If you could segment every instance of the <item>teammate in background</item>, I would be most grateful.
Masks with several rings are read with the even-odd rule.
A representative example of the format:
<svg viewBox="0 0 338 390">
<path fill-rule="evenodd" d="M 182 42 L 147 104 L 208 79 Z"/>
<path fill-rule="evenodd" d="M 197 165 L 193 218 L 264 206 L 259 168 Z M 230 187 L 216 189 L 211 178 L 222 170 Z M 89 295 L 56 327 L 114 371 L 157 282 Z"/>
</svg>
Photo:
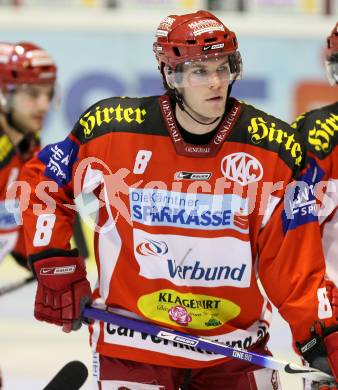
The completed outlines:
<svg viewBox="0 0 338 390">
<path fill-rule="evenodd" d="M 53 60 L 46 51 L 32 43 L 26 42 L 20 42 L 16 44 L 0 43 L 0 144 L 1 148 L 0 161 L 0 205 L 1 209 L 0 230 L 0 263 L 9 252 L 22 266 L 27 267 L 22 226 L 18 225 L 17 216 L 8 210 L 5 205 L 6 192 L 10 184 L 19 178 L 21 169 L 39 148 L 39 134 L 42 129 L 43 123 L 53 97 L 57 68 Z"/>
<path fill-rule="evenodd" d="M 337 100 L 331 104 L 320 108 L 314 109 L 301 115 L 292 123 L 292 127 L 301 133 L 307 146 L 309 161 L 315 160 L 322 177 L 323 183 L 327 183 L 324 197 L 322 200 L 322 206 L 319 212 L 319 221 L 321 225 L 321 231 L 324 254 L 326 262 L 326 277 L 332 281 L 332 287 L 328 289 L 331 296 L 331 300 L 335 302 L 336 317 L 338 317 L 338 296 L 336 286 L 338 286 L 338 194 L 338 139 L 335 133 L 338 129 L 338 21 L 327 39 L 326 62 L 326 69 L 329 82 L 337 91 Z M 307 390 L 313 389 L 313 384 L 308 381 L 304 381 L 304 389 Z"/>
<path fill-rule="evenodd" d="M 329 278 L 338 286 L 338 201 L 338 138 L 336 134 L 338 130 L 338 26 L 338 21 L 327 40 L 326 67 L 328 79 L 330 83 L 337 92 L 337 100 L 331 104 L 308 112 L 300 115 L 292 125 L 296 129 L 300 132 L 306 141 L 309 157 L 315 159 L 325 175 L 323 180 L 328 180 L 328 185 L 326 194 L 323 200 L 323 208 L 319 219 L 321 224 L 323 248 L 327 266 L 327 273 Z"/>
<path fill-rule="evenodd" d="M 32 189 L 28 209 L 23 208 L 23 218 L 30 265 L 38 279 L 34 313 L 37 319 L 62 326 L 64 331 L 77 330 L 81 325 L 81 312 L 84 305 L 92 300 L 99 307 L 260 353 L 269 354 L 267 347 L 271 305 L 261 293 L 257 281 L 259 277 L 269 298 L 289 324 L 306 357 L 313 366 L 323 363 L 322 368 L 338 376 L 337 325 L 326 290 L 325 267 L 322 249 L 316 244 L 321 237 L 316 217 L 302 216 L 301 205 L 289 193 L 296 177 L 309 182 L 315 173 L 303 169 L 304 152 L 298 135 L 283 121 L 230 96 L 232 84 L 241 77 L 242 65 L 236 35 L 211 13 L 200 11 L 192 14 L 167 16 L 159 25 L 153 47 L 166 90 L 165 95 L 140 98 L 110 98 L 97 102 L 84 113 L 65 140 L 46 147 L 25 167 L 24 174 Z M 279 389 L 280 385 L 277 372 L 175 343 L 171 344 L 150 336 L 96 321 L 90 325 L 96 377 L 98 388 L 163 389 Z M 87 193 L 95 193 L 99 207 L 95 232 L 95 253 L 98 270 L 98 283 L 92 295 L 86 276 L 84 262 L 70 246 L 74 199 L 81 200 Z M 320 325 L 314 344 L 310 327 L 317 321 Z M 284 206 L 284 193 L 288 185 L 288 196 Z"/>
<path fill-rule="evenodd" d="M 55 63 L 46 51 L 32 43 L 26 42 L 20 42 L 16 44 L 0 43 L 0 264 L 9 252 L 19 264 L 27 268 L 27 258 L 24 244 L 23 229 L 17 216 L 5 206 L 6 193 L 9 185 L 20 177 L 20 173 L 24 165 L 33 154 L 40 149 L 39 134 L 41 130 L 53 96 L 57 70 Z"/>
</svg>

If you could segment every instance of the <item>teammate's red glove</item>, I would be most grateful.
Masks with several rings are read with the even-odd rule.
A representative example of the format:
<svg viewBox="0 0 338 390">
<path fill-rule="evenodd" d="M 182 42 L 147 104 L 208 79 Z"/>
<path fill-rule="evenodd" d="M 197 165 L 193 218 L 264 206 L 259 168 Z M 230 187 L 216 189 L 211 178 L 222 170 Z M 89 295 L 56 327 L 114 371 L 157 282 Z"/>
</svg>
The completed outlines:
<svg viewBox="0 0 338 390">
<path fill-rule="evenodd" d="M 330 301 L 333 313 L 333 315 L 336 319 L 338 323 L 338 289 L 333 282 L 327 280 L 326 283 L 326 288 L 329 301 Z"/>
<path fill-rule="evenodd" d="M 81 328 L 81 313 L 85 305 L 91 301 L 91 292 L 90 285 L 86 277 L 86 272 L 83 258 L 77 256 L 77 250 L 67 251 L 50 250 L 45 252 L 46 258 L 36 257 L 34 258 L 30 257 L 30 264 L 36 275 L 38 282 L 37 292 L 36 293 L 34 314 L 36 319 L 62 326 L 64 331 L 67 332 Z"/>
<path fill-rule="evenodd" d="M 328 389 L 333 390 L 338 390 L 338 325 L 327 328 L 323 328 L 322 324 L 316 323 L 314 327 L 311 329 L 312 337 L 306 342 L 302 344 L 296 343 L 299 350 L 303 356 L 310 364 L 310 366 L 320 370 L 333 376 L 335 380 L 328 383 L 327 381 L 312 384 L 312 389 L 317 389 L 324 390 Z"/>
<path fill-rule="evenodd" d="M 332 372 L 332 374 L 335 378 L 335 379 L 338 384 L 338 329 L 336 329 L 336 330 L 329 334 L 325 336 L 323 340 L 326 348 L 328 361 Z"/>
</svg>

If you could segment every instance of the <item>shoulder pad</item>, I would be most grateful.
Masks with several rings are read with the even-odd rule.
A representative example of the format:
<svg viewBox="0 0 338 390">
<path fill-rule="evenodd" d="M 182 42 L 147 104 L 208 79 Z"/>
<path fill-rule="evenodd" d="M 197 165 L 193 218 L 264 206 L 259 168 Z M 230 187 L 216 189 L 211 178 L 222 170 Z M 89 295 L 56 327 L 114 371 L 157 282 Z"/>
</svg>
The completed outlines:
<svg viewBox="0 0 338 390">
<path fill-rule="evenodd" d="M 246 143 L 277 153 L 280 158 L 294 171 L 303 165 L 303 158 L 304 152 L 301 138 L 289 124 L 250 105 L 243 104 L 242 113 L 236 126 L 239 130 L 232 131 L 231 136 L 229 140 Z"/>
<path fill-rule="evenodd" d="M 74 127 L 72 133 L 82 144 L 87 142 L 94 138 L 113 132 L 151 133 L 155 134 L 159 132 L 159 126 L 155 123 L 159 121 L 159 115 L 155 115 L 159 112 L 158 97 L 136 98 L 131 98 L 113 97 L 98 102 L 93 105 L 83 113 Z"/>
<path fill-rule="evenodd" d="M 2 168 L 8 164 L 11 159 L 14 154 L 15 156 L 15 150 L 7 135 L 0 135 L 0 168 Z"/>
<path fill-rule="evenodd" d="M 308 149 L 312 151 L 318 158 L 323 159 L 338 145 L 338 101 L 336 103 L 317 109 L 308 112 L 302 115 L 300 121 L 297 117 L 296 123 L 295 121 L 297 131 L 301 133 Z"/>
</svg>

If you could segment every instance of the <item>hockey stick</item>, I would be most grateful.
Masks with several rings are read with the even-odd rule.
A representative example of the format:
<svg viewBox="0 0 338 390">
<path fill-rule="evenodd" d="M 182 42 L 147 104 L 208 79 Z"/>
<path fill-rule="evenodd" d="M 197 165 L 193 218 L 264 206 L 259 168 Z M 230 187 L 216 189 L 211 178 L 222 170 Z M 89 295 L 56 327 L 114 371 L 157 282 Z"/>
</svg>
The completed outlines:
<svg viewBox="0 0 338 390">
<path fill-rule="evenodd" d="M 79 255 L 87 259 L 89 255 L 86 239 L 84 235 L 81 223 L 81 220 L 78 213 L 77 215 L 76 213 L 73 225 L 73 235 L 76 248 L 79 250 Z"/>
<path fill-rule="evenodd" d="M 11 283 L 9 285 L 2 287 L 0 287 L 0 297 L 10 292 L 12 292 L 30 283 L 36 279 L 34 275 L 30 275 L 32 276 L 27 277 L 24 279 L 23 280 Z"/>
<path fill-rule="evenodd" d="M 315 381 L 334 381 L 333 377 L 319 370 L 309 367 L 305 367 L 289 362 L 282 361 L 269 356 L 262 355 L 245 350 L 238 349 L 227 346 L 218 342 L 211 341 L 207 339 L 166 328 L 162 328 L 161 326 L 138 320 L 129 318 L 96 308 L 90 307 L 86 307 L 83 312 L 83 317 L 86 319 L 99 320 L 122 327 L 132 329 L 136 331 L 158 337 L 158 338 L 200 349 L 216 354 L 249 362 L 253 364 L 299 376 Z"/>
</svg>

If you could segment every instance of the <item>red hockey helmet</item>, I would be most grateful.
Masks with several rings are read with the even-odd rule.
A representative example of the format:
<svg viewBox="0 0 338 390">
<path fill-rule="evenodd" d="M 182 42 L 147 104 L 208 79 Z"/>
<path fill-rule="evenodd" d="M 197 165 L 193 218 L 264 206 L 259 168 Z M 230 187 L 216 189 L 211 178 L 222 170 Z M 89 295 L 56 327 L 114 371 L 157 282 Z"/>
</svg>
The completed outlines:
<svg viewBox="0 0 338 390">
<path fill-rule="evenodd" d="M 9 61 L 13 51 L 14 45 L 10 43 L 4 42 L 0 42 L 0 86 L 2 86 L 2 80 L 4 76 L 6 66 Z"/>
<path fill-rule="evenodd" d="M 55 63 L 45 50 L 32 43 L 26 42 L 20 42 L 13 45 L 4 44 L 0 52 L 0 75 L 0 87 L 4 93 L 9 92 L 14 89 L 16 85 L 23 84 L 53 84 L 56 79 L 57 68 Z"/>
<path fill-rule="evenodd" d="M 205 11 L 198 11 L 194 13 L 182 15 L 170 15 L 163 19 L 158 27 L 155 35 L 157 39 L 153 45 L 153 50 L 161 68 L 162 64 L 168 65 L 173 68 L 179 63 L 189 60 L 191 60 L 206 56 L 212 56 L 222 54 L 232 54 L 236 52 L 238 45 L 236 35 L 231 31 L 216 17 L 212 13 Z"/>
<path fill-rule="evenodd" d="M 329 81 L 331 85 L 338 84 L 338 22 L 337 22 L 330 35 L 327 39 L 327 45 L 326 66 L 327 74 Z"/>
</svg>

